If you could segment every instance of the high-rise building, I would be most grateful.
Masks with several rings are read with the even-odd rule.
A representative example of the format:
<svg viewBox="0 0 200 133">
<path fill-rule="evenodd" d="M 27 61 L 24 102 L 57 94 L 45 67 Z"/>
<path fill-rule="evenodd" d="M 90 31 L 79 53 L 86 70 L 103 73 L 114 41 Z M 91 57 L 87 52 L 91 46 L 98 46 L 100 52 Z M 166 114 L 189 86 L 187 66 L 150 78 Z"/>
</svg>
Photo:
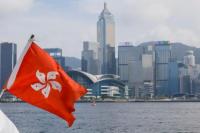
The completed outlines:
<svg viewBox="0 0 200 133">
<path fill-rule="evenodd" d="M 120 44 L 118 47 L 118 59 L 117 63 L 118 71 L 118 75 L 120 76 L 120 80 L 124 82 L 129 88 L 129 96 L 132 97 L 136 94 L 139 96 L 139 92 L 141 88 L 142 80 L 142 69 L 140 57 L 141 53 L 141 49 L 135 46 L 133 46 L 131 42 L 122 42 L 124 43 L 120 43 Z M 139 72 L 140 74 L 140 76 L 139 76 L 135 73 Z"/>
<path fill-rule="evenodd" d="M 124 82 L 124 83 L 128 83 L 128 79 L 129 75 L 128 65 L 129 61 L 135 59 L 135 55 L 134 57 L 135 51 L 134 53 L 135 49 L 134 51 L 135 47 L 131 44 L 133 43 L 127 42 L 123 43 L 122 45 L 118 46 L 118 75 L 120 76 L 120 80 Z"/>
<path fill-rule="evenodd" d="M 183 76 L 181 80 L 182 87 L 181 88 L 180 93 L 185 94 L 192 94 L 192 80 L 190 75 L 185 75 L 187 76 Z"/>
<path fill-rule="evenodd" d="M 1 90 L 4 84 L 5 84 L 9 77 L 13 69 L 15 64 L 16 64 L 17 54 L 17 45 L 13 43 L 3 42 L 5 43 L 0 43 L 0 90 Z"/>
<path fill-rule="evenodd" d="M 153 47 L 151 46 L 143 46 L 137 47 L 132 45 L 132 43 L 128 42 L 122 42 L 118 47 L 118 75 L 120 76 L 120 80 L 121 80 L 129 86 L 129 92 L 130 96 L 141 97 L 152 97 L 154 93 L 153 87 L 154 71 L 154 56 Z"/>
<path fill-rule="evenodd" d="M 192 93 L 199 97 L 200 95 L 200 74 L 197 78 L 192 81 Z"/>
<path fill-rule="evenodd" d="M 169 96 L 169 64 L 171 57 L 171 47 L 169 42 L 167 41 L 160 41 L 155 44 L 155 62 L 154 81 L 155 95 L 158 96 Z"/>
<path fill-rule="evenodd" d="M 153 55 L 151 54 L 142 54 L 142 61 L 143 75 L 143 80 L 146 81 L 152 81 L 153 83 Z"/>
<path fill-rule="evenodd" d="M 136 98 L 141 97 L 141 93 L 143 90 L 143 76 L 142 65 L 141 61 L 137 60 L 132 59 L 134 60 L 129 60 L 128 63 L 128 73 L 129 71 L 128 78 L 128 84 L 130 91 L 129 89 L 129 93 L 130 97 L 135 96 Z"/>
<path fill-rule="evenodd" d="M 143 54 L 142 55 L 142 67 L 143 83 L 144 87 L 143 92 L 143 97 L 148 97 L 152 98 L 154 95 L 153 83 L 154 79 L 153 81 L 154 77 L 154 64 L 153 57 L 152 53 L 148 52 Z"/>
<path fill-rule="evenodd" d="M 178 90 L 179 82 L 179 76 L 178 78 L 179 73 L 177 60 L 175 58 L 171 58 L 169 64 L 169 96 L 172 96 L 179 93 L 179 88 Z"/>
<path fill-rule="evenodd" d="M 104 3 L 104 8 L 99 17 L 99 19 L 97 23 L 97 41 L 100 45 L 101 53 L 100 52 L 100 57 L 101 73 L 104 74 L 115 74 L 116 72 L 116 68 L 115 51 L 115 25 L 114 18 L 110 11 L 108 9 L 106 3 Z"/>
<path fill-rule="evenodd" d="M 184 57 L 184 64 L 188 66 L 195 66 L 195 57 L 193 53 L 195 53 L 191 50 L 190 50 L 188 51 L 187 51 L 185 56 Z"/>
<path fill-rule="evenodd" d="M 200 73 L 200 66 L 199 64 L 195 64 L 195 56 L 193 55 L 193 51 L 189 50 L 190 51 L 187 51 L 185 56 L 183 58 L 183 64 L 179 65 L 179 75 L 178 73 L 179 79 L 179 85 L 180 93 L 185 94 L 192 94 L 199 95 L 199 86 L 198 88 L 199 83 L 200 75 L 199 77 Z"/>
<path fill-rule="evenodd" d="M 83 47 L 82 56 L 81 63 L 82 71 L 83 71 L 93 74 L 100 74 L 100 70 L 99 55 L 99 44 L 95 42 L 84 41 L 83 43 Z"/>
</svg>

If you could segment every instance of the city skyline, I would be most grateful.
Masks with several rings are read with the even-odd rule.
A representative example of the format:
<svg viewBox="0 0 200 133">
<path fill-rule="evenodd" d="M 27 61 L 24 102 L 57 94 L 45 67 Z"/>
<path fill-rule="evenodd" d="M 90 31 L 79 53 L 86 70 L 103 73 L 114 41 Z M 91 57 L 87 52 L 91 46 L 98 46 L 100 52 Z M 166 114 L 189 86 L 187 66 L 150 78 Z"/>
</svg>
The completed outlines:
<svg viewBox="0 0 200 133">
<path fill-rule="evenodd" d="M 69 132 L 76 133 L 80 132 L 89 133 L 94 133 L 99 132 L 106 133 L 125 132 L 129 133 L 138 132 L 144 133 L 171 132 L 199 132 L 200 114 L 199 108 L 200 98 L 200 15 L 198 15 L 200 4 L 200 0 L 103 0 L 0 0 L 0 106 L 0 125 L 0 133 L 27 132 Z"/>
<path fill-rule="evenodd" d="M 46 1 L 32 0 L 9 0 L 0 2 L 0 17 L 2 18 L 0 24 L 0 42 L 13 42 L 18 44 L 18 53 L 20 54 L 28 39 L 33 32 L 36 36 L 36 40 L 41 43 L 43 48 L 52 47 L 61 47 L 65 56 L 74 56 L 80 58 L 82 46 L 82 41 L 87 40 L 96 41 L 96 21 L 100 12 L 103 7 L 103 3 L 107 2 L 110 10 L 115 17 L 116 25 L 116 47 L 120 42 L 131 41 L 134 45 L 145 41 L 164 40 L 168 40 L 172 42 L 180 42 L 199 47 L 199 40 L 198 33 L 200 33 L 198 22 L 199 23 L 200 19 L 196 13 L 200 4 L 200 2 L 195 0 L 184 2 L 180 0 L 173 1 L 171 0 L 167 2 L 162 0 L 153 0 L 149 1 L 139 0 L 126 0 L 122 3 L 119 1 L 108 0 L 92 1 L 87 0 L 79 1 L 66 1 L 62 0 L 58 2 L 54 2 L 51 0 Z"/>
</svg>

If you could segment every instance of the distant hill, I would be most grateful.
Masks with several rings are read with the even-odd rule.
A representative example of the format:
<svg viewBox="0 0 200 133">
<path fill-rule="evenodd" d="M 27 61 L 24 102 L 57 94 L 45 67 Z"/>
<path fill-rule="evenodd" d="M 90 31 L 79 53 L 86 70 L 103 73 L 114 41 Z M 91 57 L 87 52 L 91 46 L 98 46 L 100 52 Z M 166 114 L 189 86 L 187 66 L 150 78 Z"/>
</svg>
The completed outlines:
<svg viewBox="0 0 200 133">
<path fill-rule="evenodd" d="M 180 61 L 184 60 L 183 59 L 184 54 L 185 56 L 186 51 L 191 50 L 195 51 L 194 52 L 194 53 L 196 64 L 200 64 L 200 48 L 198 48 L 186 45 L 187 44 L 179 43 L 171 43 L 172 45 L 171 44 L 172 48 L 172 54 Z"/>
<path fill-rule="evenodd" d="M 178 43 L 180 42 L 174 42 L 176 43 L 171 43 L 172 56 L 177 58 L 178 61 L 183 61 L 183 58 L 186 52 L 186 51 L 191 50 L 195 51 L 194 52 L 194 53 L 196 64 L 200 64 L 200 48 L 193 47 L 188 45 L 189 44 Z M 157 41 L 154 41 L 150 42 L 145 42 L 140 44 L 139 47 L 144 46 L 151 45 L 151 46 L 157 43 L 155 42 Z"/>
<path fill-rule="evenodd" d="M 73 57 L 65 57 L 65 65 L 74 69 L 80 69 L 81 67 L 81 60 L 79 58 Z"/>
<path fill-rule="evenodd" d="M 177 43 L 171 43 L 172 56 L 177 58 L 178 61 L 183 61 L 183 56 L 185 55 L 186 51 L 191 50 L 195 51 L 194 52 L 195 59 L 197 64 L 200 64 L 200 48 L 193 47 L 186 44 L 175 42 Z M 65 65 L 70 67 L 74 69 L 81 69 L 81 59 L 74 57 L 66 57 L 65 60 Z M 138 59 L 139 57 L 139 56 L 142 51 L 142 46 L 146 46 L 151 45 L 152 47 L 155 43 L 156 45 L 156 41 L 151 41 L 153 42 L 146 42 L 139 44 L 141 45 L 136 46 L 134 51 L 136 55 L 135 55 Z"/>
</svg>

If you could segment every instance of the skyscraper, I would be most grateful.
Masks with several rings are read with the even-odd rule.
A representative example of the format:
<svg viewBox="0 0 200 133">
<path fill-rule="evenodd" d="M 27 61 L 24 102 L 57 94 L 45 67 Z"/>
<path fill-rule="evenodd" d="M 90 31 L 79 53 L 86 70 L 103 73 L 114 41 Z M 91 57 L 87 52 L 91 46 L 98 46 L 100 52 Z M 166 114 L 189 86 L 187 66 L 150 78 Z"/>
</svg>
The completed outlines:
<svg viewBox="0 0 200 133">
<path fill-rule="evenodd" d="M 84 41 L 83 44 L 83 48 L 81 62 L 82 71 L 83 71 L 93 74 L 100 74 L 100 66 L 98 56 L 99 58 L 99 44 L 95 42 Z"/>
<path fill-rule="evenodd" d="M 169 94 L 169 64 L 171 57 L 171 47 L 169 42 L 167 41 L 159 41 L 155 46 L 155 72 L 154 70 L 155 76 L 155 84 L 154 82 L 155 88 L 155 92 L 157 96 L 168 96 Z"/>
<path fill-rule="evenodd" d="M 178 64 L 176 59 L 175 58 L 171 58 L 169 64 L 169 95 L 172 96 L 179 93 L 178 85 L 179 81 L 178 76 L 179 75 L 178 70 Z"/>
<path fill-rule="evenodd" d="M 118 46 L 118 75 L 120 76 L 120 80 L 124 81 L 123 82 L 127 84 L 128 82 L 129 75 L 128 64 L 130 60 L 134 60 L 135 58 L 135 47 L 131 44 L 133 43 L 127 42 L 123 43 L 122 45 Z"/>
<path fill-rule="evenodd" d="M 99 42 L 101 51 L 100 56 L 101 72 L 103 74 L 115 74 L 116 72 L 116 68 L 115 51 L 115 24 L 113 15 L 110 12 L 107 8 L 107 4 L 105 2 L 104 4 L 104 8 L 99 17 L 99 19 L 97 23 L 97 42 Z"/>
<path fill-rule="evenodd" d="M 185 56 L 184 57 L 184 64 L 188 66 L 195 66 L 195 59 L 194 52 L 192 50 L 188 50 L 190 51 L 187 51 Z"/>
<path fill-rule="evenodd" d="M 1 90 L 4 84 L 5 84 L 9 77 L 13 69 L 15 64 L 16 64 L 17 54 L 17 45 L 13 43 L 3 42 L 5 43 L 0 43 L 0 90 Z"/>
<path fill-rule="evenodd" d="M 130 97 L 131 97 L 135 95 L 136 99 L 137 98 L 141 96 L 141 91 L 143 88 L 143 75 L 142 64 L 140 60 L 139 60 L 131 59 L 133 60 L 129 60 L 128 63 L 128 73 L 129 71 L 128 78 L 128 86 L 130 90 L 129 89 L 129 93 Z"/>
<path fill-rule="evenodd" d="M 149 51 L 147 51 L 147 53 L 142 54 L 142 73 L 141 73 L 143 76 L 143 88 L 144 86 L 143 92 L 143 96 L 152 98 L 154 96 L 153 81 L 153 77 L 154 79 L 153 75 L 154 69 L 153 69 L 154 67 L 153 62 L 154 64 L 153 58 L 153 54 Z"/>
<path fill-rule="evenodd" d="M 152 81 L 153 83 L 153 55 L 151 54 L 142 54 L 142 61 L 143 75 L 143 80 L 146 81 Z"/>
</svg>

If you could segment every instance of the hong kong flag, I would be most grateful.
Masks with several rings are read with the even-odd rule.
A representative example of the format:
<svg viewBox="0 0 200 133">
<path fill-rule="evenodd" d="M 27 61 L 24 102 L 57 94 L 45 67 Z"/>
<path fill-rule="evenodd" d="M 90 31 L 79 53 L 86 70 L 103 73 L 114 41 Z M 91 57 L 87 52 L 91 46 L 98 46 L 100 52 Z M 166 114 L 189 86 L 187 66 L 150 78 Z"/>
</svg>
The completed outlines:
<svg viewBox="0 0 200 133">
<path fill-rule="evenodd" d="M 70 127 L 75 119 L 72 113 L 75 111 L 74 104 L 80 97 L 86 94 L 87 90 L 83 87 L 70 78 L 52 57 L 46 52 L 42 49 L 34 42 L 33 36 L 25 48 L 8 81 L 5 87 L 8 91 L 17 97 L 33 105 L 48 111 L 62 118 L 67 121 Z"/>
</svg>

